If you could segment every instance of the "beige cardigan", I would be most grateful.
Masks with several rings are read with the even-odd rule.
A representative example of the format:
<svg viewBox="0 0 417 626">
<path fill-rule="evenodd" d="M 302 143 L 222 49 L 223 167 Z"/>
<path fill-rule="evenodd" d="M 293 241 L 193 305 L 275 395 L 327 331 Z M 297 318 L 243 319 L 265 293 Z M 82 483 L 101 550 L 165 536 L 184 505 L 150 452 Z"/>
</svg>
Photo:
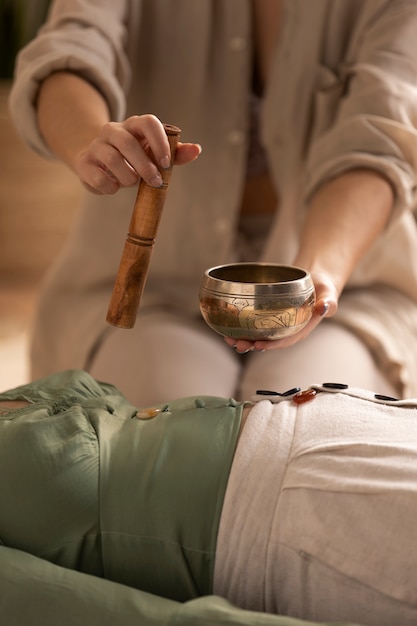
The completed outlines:
<svg viewBox="0 0 417 626">
<path fill-rule="evenodd" d="M 261 259 L 273 262 L 292 263 L 306 201 L 315 188 L 334 175 L 354 167 L 371 167 L 384 173 L 396 191 L 395 213 L 387 230 L 352 275 L 336 318 L 363 336 L 385 368 L 407 393 L 417 393 L 417 355 L 408 354 L 410 344 L 417 336 L 417 234 L 412 211 L 416 204 L 417 132 L 417 3 L 405 0 L 284 0 L 284 25 L 262 111 L 261 136 L 269 158 L 272 176 L 280 195 L 280 209 Z M 233 260 L 233 238 L 246 162 L 248 119 L 248 93 L 251 82 L 251 0 L 57 0 L 41 33 L 19 56 L 10 106 L 17 129 L 25 141 L 40 154 L 51 156 L 36 127 L 35 101 L 39 83 L 54 70 L 67 69 L 88 77 L 107 98 L 114 119 L 149 112 L 182 128 L 182 139 L 201 142 L 204 153 L 195 163 L 175 170 L 155 248 L 142 307 L 164 305 L 198 315 L 198 287 L 205 268 Z M 33 347 L 35 377 L 64 368 L 85 367 L 90 353 L 106 327 L 105 316 L 136 192 L 130 189 L 109 197 L 86 195 L 77 225 L 47 278 L 39 310 Z"/>
</svg>

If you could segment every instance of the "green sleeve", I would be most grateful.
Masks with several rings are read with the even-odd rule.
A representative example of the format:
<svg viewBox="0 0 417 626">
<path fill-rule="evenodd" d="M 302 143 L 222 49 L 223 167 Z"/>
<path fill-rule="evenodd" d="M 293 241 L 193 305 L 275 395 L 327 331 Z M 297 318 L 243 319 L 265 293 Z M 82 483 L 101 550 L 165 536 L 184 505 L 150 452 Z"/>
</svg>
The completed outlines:
<svg viewBox="0 0 417 626">
<path fill-rule="evenodd" d="M 103 626 L 187 626 L 306 626 L 314 623 L 291 618 L 237 609 L 223 599 L 213 596 L 206 596 L 182 604 L 116 583 L 55 565 L 24 552 L 1 546 L 0 551 L 0 596 L 1 622 L 9 626 Z"/>
</svg>

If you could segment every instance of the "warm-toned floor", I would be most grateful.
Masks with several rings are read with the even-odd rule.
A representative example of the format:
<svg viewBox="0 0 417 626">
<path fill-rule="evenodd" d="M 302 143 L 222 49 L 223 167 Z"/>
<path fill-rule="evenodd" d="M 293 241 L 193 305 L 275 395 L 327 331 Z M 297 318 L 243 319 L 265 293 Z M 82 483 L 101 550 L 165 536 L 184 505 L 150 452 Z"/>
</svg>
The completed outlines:
<svg viewBox="0 0 417 626">
<path fill-rule="evenodd" d="M 36 281 L 23 280 L 16 277 L 12 278 L 5 276 L 0 277 L 1 284 L 0 295 L 0 391 L 14 387 L 28 381 L 28 342 L 30 327 L 37 290 L 37 285 Z"/>
<path fill-rule="evenodd" d="M 8 108 L 8 97 L 10 90 L 10 81 L 0 81 L 0 134 L 2 141 L 0 152 L 0 391 L 26 382 L 28 375 L 27 353 L 29 332 L 33 309 L 40 279 L 63 245 L 78 208 L 81 190 L 79 182 L 64 165 L 39 157 L 23 145 L 12 123 Z"/>
</svg>

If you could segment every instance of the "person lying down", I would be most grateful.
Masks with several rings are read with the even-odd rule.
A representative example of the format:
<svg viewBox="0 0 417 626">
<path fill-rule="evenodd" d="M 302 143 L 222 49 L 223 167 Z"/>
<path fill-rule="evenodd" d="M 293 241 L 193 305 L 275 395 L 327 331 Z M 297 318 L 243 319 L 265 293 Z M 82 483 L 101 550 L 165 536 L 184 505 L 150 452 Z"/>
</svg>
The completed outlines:
<svg viewBox="0 0 417 626">
<path fill-rule="evenodd" d="M 0 394 L 0 602 L 2 623 L 12 626 L 76 626 L 248 625 L 299 626 L 308 624 L 413 625 L 417 623 L 417 541 L 415 527 L 417 508 L 417 400 L 398 401 L 344 385 L 323 383 L 304 390 L 261 391 L 243 404 L 227 398 L 194 396 L 151 407 L 133 407 L 114 386 L 96 381 L 83 371 L 67 371 Z"/>
</svg>

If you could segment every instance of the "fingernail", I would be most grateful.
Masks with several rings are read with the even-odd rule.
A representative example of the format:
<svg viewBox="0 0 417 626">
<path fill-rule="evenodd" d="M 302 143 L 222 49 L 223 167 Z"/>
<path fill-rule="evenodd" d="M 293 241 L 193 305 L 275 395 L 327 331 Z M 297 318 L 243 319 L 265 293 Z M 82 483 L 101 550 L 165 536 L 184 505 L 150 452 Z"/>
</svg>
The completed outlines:
<svg viewBox="0 0 417 626">
<path fill-rule="evenodd" d="M 159 174 L 156 174 L 150 181 L 150 185 L 154 187 L 161 187 L 163 183 L 162 178 Z"/>
<path fill-rule="evenodd" d="M 167 155 L 166 155 L 160 159 L 160 163 L 162 168 L 165 169 L 169 169 L 171 165 L 171 161 L 169 156 Z"/>
</svg>

